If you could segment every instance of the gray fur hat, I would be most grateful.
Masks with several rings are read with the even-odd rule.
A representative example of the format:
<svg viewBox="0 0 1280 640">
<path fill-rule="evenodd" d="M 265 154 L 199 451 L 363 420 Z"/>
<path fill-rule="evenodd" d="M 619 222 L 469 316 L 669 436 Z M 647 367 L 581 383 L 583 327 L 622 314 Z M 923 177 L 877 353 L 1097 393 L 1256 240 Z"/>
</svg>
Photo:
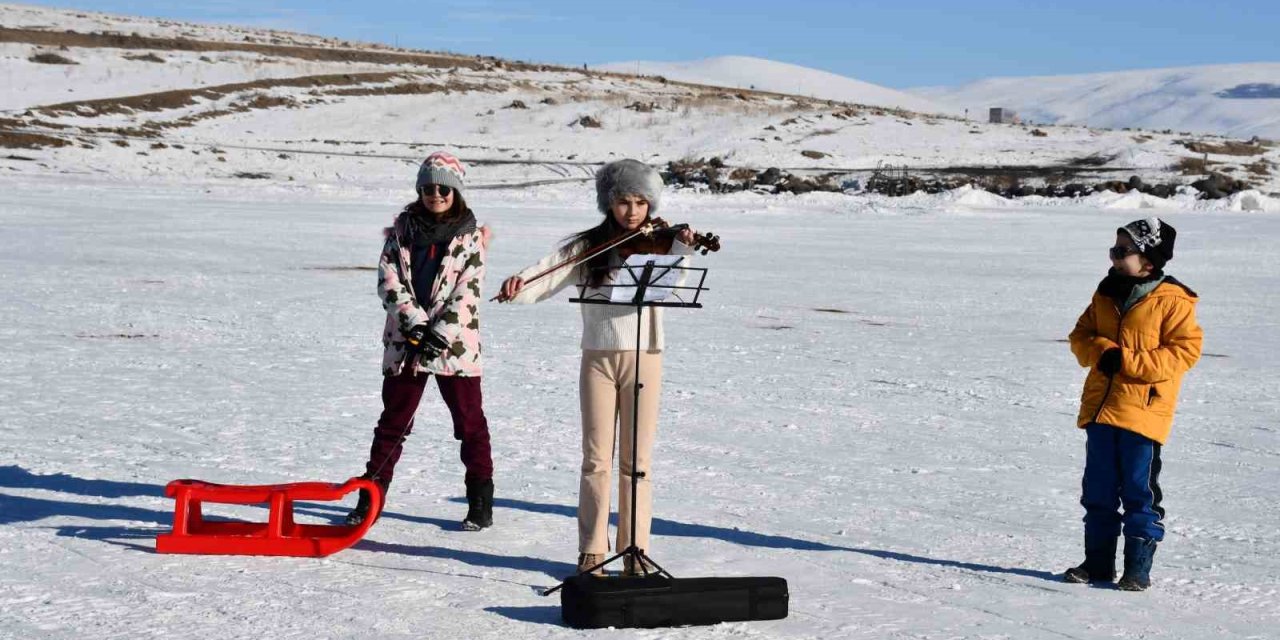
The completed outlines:
<svg viewBox="0 0 1280 640">
<path fill-rule="evenodd" d="M 664 184 L 658 171 L 639 161 L 631 159 L 623 159 L 606 164 L 596 173 L 596 184 L 598 207 L 602 214 L 608 214 L 615 199 L 622 195 L 634 194 L 643 196 L 649 202 L 649 212 L 651 216 L 659 209 L 661 194 Z"/>
</svg>

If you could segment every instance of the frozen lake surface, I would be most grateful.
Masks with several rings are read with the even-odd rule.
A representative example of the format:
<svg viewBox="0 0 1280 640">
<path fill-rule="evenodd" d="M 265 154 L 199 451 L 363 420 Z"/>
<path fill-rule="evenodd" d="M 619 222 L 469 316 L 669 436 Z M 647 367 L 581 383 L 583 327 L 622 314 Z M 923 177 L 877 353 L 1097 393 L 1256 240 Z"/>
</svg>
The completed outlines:
<svg viewBox="0 0 1280 640">
<path fill-rule="evenodd" d="M 722 235 L 725 250 L 698 262 L 710 268 L 705 309 L 669 312 L 663 410 L 655 456 L 654 557 L 676 575 L 781 575 L 791 582 L 791 617 L 782 621 L 610 634 L 646 638 L 1265 638 L 1280 624 L 1280 400 L 1279 217 L 1221 212 L 1169 213 L 1180 239 L 1168 271 L 1199 292 L 1206 356 L 1186 380 L 1162 475 L 1169 534 L 1156 557 L 1153 589 L 1141 594 L 1063 584 L 1055 576 L 1082 558 L 1079 492 L 1085 438 L 1073 425 L 1083 376 L 1064 340 L 1104 271 L 1115 228 L 1144 213 L 1062 207 L 971 207 L 838 196 L 669 195 L 663 215 Z M 486 408 L 493 436 L 498 501 L 492 530 L 461 532 L 463 473 L 443 403 L 429 390 L 398 470 L 384 517 L 356 547 L 323 560 L 156 555 L 152 538 L 172 521 L 164 483 L 182 477 L 243 484 L 345 479 L 361 472 L 379 405 L 382 311 L 374 292 L 380 235 L 399 203 L 356 191 L 140 184 L 8 177 L 0 197 L 0 636 L 18 638 L 268 637 L 557 638 L 584 635 L 559 625 L 558 601 L 537 594 L 573 570 L 579 436 L 577 410 L 578 310 L 563 299 L 532 307 L 484 306 Z M 549 251 L 558 239 L 598 220 L 586 185 L 527 192 L 477 191 L 472 206 L 495 230 L 484 291 Z M 310 521 L 334 521 L 349 505 L 317 504 L 302 509 Z"/>
</svg>

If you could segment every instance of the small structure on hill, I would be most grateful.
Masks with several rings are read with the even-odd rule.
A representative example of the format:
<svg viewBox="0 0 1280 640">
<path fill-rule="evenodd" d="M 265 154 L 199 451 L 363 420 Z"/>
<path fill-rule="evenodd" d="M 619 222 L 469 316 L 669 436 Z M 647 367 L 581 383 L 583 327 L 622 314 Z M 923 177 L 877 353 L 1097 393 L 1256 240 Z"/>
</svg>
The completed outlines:
<svg viewBox="0 0 1280 640">
<path fill-rule="evenodd" d="M 1002 107 L 991 107 L 989 110 L 989 122 L 995 124 L 1019 124 L 1021 121 L 1015 110 Z"/>
</svg>

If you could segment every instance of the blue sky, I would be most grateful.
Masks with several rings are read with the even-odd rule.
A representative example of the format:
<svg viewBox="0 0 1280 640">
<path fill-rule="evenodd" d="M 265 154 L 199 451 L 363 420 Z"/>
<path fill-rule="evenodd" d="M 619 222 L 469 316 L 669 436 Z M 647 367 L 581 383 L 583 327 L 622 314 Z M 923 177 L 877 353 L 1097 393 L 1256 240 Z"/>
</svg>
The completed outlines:
<svg viewBox="0 0 1280 640">
<path fill-rule="evenodd" d="M 1280 0 L 1144 0 L 1011 2 L 1006 0 L 955 2 L 932 1 L 722 0 L 649 0 L 625 2 L 566 0 L 436 0 L 220 0 L 177 2 L 160 0 L 26 1 L 31 4 L 200 21 L 263 26 L 412 47 L 570 65 L 636 60 L 690 60 L 721 55 L 749 55 L 812 67 L 895 88 L 962 83 L 982 77 L 1065 74 L 1237 62 L 1280 61 Z"/>
</svg>

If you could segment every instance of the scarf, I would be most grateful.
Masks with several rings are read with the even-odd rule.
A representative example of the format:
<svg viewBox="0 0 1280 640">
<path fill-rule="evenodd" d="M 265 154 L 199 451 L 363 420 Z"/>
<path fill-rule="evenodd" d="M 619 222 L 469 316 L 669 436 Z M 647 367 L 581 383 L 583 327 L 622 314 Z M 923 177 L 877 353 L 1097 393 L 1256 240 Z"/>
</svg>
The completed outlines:
<svg viewBox="0 0 1280 640">
<path fill-rule="evenodd" d="M 451 241 L 454 237 L 476 231 L 477 223 L 473 213 L 468 208 L 463 214 L 454 220 L 438 220 L 428 212 L 410 212 L 405 215 L 405 227 L 407 243 L 412 246 L 423 247 Z"/>
<path fill-rule="evenodd" d="M 1156 270 L 1146 276 L 1128 276 L 1117 273 L 1113 267 L 1098 285 L 1098 292 L 1114 300 L 1118 307 L 1125 309 L 1131 306 L 1137 300 L 1131 300 L 1136 289 L 1140 291 L 1144 290 L 1144 296 L 1166 277 L 1161 270 Z"/>
</svg>

